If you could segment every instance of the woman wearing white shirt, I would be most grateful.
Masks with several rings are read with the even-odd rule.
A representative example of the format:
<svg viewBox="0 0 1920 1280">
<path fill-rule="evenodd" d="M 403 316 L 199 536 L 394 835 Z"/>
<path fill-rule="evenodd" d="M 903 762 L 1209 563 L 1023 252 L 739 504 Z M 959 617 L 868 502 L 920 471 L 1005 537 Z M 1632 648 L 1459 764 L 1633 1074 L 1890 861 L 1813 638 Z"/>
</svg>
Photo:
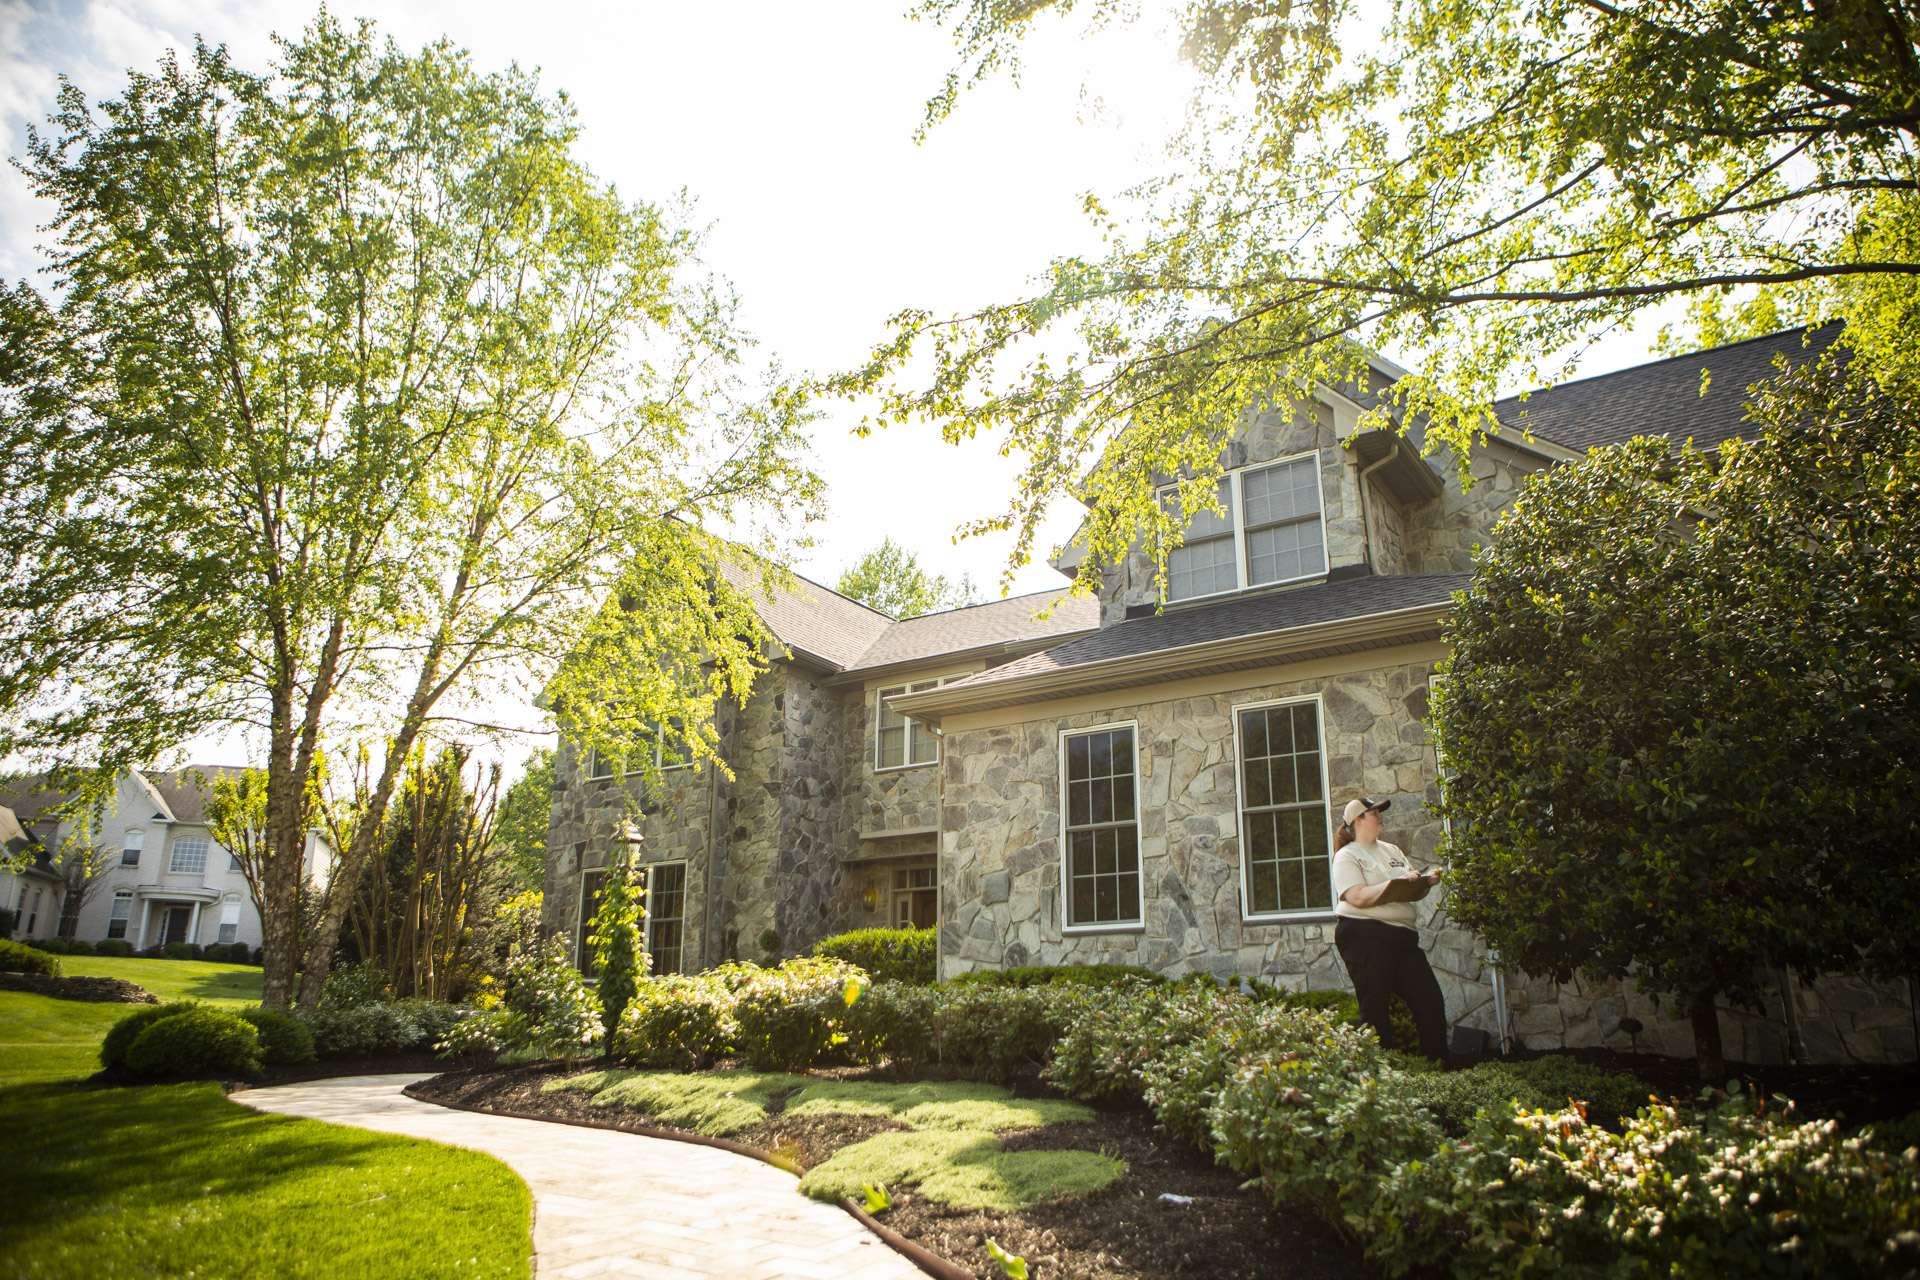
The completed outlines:
<svg viewBox="0 0 1920 1280">
<path fill-rule="evenodd" d="M 1361 1017 L 1377 1031 L 1383 1046 L 1407 1048 L 1391 1044 L 1389 998 L 1398 994 L 1412 1011 L 1423 1055 L 1442 1062 L 1446 1061 L 1446 1021 L 1443 995 L 1418 940 L 1416 902 L 1427 895 L 1440 876 L 1416 871 L 1401 849 L 1378 838 L 1382 828 L 1380 813 L 1391 805 L 1389 800 L 1358 799 L 1348 802 L 1336 837 L 1332 873 L 1336 917 L 1335 943 L 1352 981 Z"/>
</svg>

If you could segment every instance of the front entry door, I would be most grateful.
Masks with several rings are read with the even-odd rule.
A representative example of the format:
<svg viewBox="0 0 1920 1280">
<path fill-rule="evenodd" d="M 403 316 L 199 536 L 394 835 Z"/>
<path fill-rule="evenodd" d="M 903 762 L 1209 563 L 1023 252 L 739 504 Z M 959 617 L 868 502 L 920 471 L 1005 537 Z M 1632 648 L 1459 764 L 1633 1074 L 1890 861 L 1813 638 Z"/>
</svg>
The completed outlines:
<svg viewBox="0 0 1920 1280">
<path fill-rule="evenodd" d="M 186 941 L 191 917 L 191 906 L 169 906 L 166 910 L 163 944 L 169 944 Z"/>
</svg>

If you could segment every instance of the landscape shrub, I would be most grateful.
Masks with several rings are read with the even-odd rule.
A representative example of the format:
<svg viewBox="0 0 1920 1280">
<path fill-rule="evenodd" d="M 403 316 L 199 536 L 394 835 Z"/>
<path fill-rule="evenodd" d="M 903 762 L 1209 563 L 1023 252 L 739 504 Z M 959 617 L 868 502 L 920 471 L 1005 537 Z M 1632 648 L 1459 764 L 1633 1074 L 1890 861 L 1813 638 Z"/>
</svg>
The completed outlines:
<svg viewBox="0 0 1920 1280">
<path fill-rule="evenodd" d="M 761 1070 L 798 1071 L 814 1065 L 845 1039 L 844 1014 L 869 984 L 865 973 L 847 962 L 821 957 L 795 957 L 774 968 L 762 968 L 742 982 L 733 996 L 737 1048 L 749 1064 Z"/>
<path fill-rule="evenodd" d="M 125 939 L 104 939 L 94 944 L 94 950 L 97 955 L 115 957 L 130 957 L 133 953 L 133 946 L 131 942 Z"/>
<path fill-rule="evenodd" d="M 195 960 L 201 958 L 200 949 L 197 945 L 184 942 L 174 942 L 166 944 L 159 949 L 161 957 L 170 960 Z"/>
<path fill-rule="evenodd" d="M 324 984 L 319 1002 L 322 1007 L 348 1008 L 376 1003 L 387 999 L 390 984 L 386 970 L 375 961 L 363 960 L 348 965 L 336 966 L 330 970 Z"/>
<path fill-rule="evenodd" d="M 1052 1056 L 1055 1046 L 1082 1011 L 1092 1006 L 1094 990 L 1083 984 L 1066 982 L 1025 987 L 987 984 L 962 984 L 945 988 L 934 1008 L 933 1039 L 934 1054 L 941 1065 L 974 1079 L 998 1083 L 1037 1076 Z"/>
<path fill-rule="evenodd" d="M 27 944 L 46 954 L 65 956 L 70 955 L 93 955 L 92 945 L 83 940 L 54 937 L 36 940 Z"/>
<path fill-rule="evenodd" d="M 258 1007 L 239 1010 L 237 1016 L 253 1026 L 258 1038 L 262 1061 L 267 1065 L 287 1065 L 313 1062 L 317 1055 L 314 1035 L 306 1023 L 287 1011 Z"/>
<path fill-rule="evenodd" d="M 1045 1069 L 1046 1078 L 1069 1095 L 1091 1101 L 1141 1101 L 1143 1085 L 1142 1069 L 1154 1058 L 1205 1034 L 1218 1023 L 1235 997 L 1213 983 L 1154 985 L 1129 980 L 1101 997 L 1099 1016 L 1074 1019 L 1063 1031 Z"/>
<path fill-rule="evenodd" d="M 1163 1126 L 1207 1152 L 1213 1150 L 1214 1107 L 1228 1081 L 1244 1062 L 1263 1055 L 1281 1060 L 1323 1050 L 1331 1027 L 1344 1026 L 1324 1011 L 1232 999 L 1221 1010 L 1218 1020 L 1207 1033 L 1190 1036 L 1148 1059 L 1141 1069 L 1141 1094 Z"/>
<path fill-rule="evenodd" d="M 1573 1271 L 1619 1275 L 1912 1275 L 1920 1265 L 1920 1164 L 1822 1122 L 1797 1123 L 1790 1114 L 1764 1114 L 1738 1097 L 1693 1118 L 1664 1103 L 1645 1108 L 1618 1133 L 1585 1123 L 1576 1110 L 1482 1112 L 1462 1142 L 1438 1144 L 1432 1153 L 1387 1172 L 1356 1218 L 1370 1254 L 1391 1276 L 1451 1263 L 1452 1274 L 1545 1277 Z"/>
<path fill-rule="evenodd" d="M 226 944 L 217 943 L 205 947 L 203 957 L 207 961 L 235 964 L 247 964 L 250 959 L 250 948 L 244 943 L 235 942 Z"/>
<path fill-rule="evenodd" d="M 722 983 L 703 976 L 665 975 L 640 981 L 625 1008 L 612 1045 L 612 1055 L 624 1063 L 682 1070 L 700 1069 L 730 1052 L 738 1030 L 735 1018 L 736 996 Z"/>
<path fill-rule="evenodd" d="M 515 943 L 509 952 L 499 1008 L 475 1013 L 446 1005 L 431 1045 L 445 1055 L 482 1054 L 506 1055 L 521 1059 L 579 1057 L 591 1053 L 602 1036 L 602 1007 L 595 992 L 569 960 L 570 949 L 564 936 L 551 935 L 528 943 Z"/>
<path fill-rule="evenodd" d="M 153 1023 L 204 1007 L 195 1002 L 182 1001 L 143 1007 L 119 1019 L 107 1032 L 103 1040 L 100 1053 L 102 1067 L 109 1071 L 125 1070 L 127 1052 L 134 1040 Z"/>
<path fill-rule="evenodd" d="M 898 1072 L 915 1072 L 934 1060 L 936 1012 L 948 993 L 941 988 L 916 983 L 877 981 L 843 1014 L 848 1056 L 856 1062 L 878 1065 L 885 1062 Z"/>
<path fill-rule="evenodd" d="M 1352 1221 L 1387 1172 L 1407 1162 L 1426 1158 L 1443 1142 L 1443 1134 L 1417 1098 L 1401 1086 L 1404 1077 L 1382 1069 L 1381 1051 L 1370 1030 L 1312 1016 L 1298 1045 L 1263 1047 L 1228 1073 L 1209 1112 L 1218 1160 L 1241 1173 L 1258 1176 L 1273 1202 L 1308 1207 L 1334 1226 L 1353 1231 Z"/>
<path fill-rule="evenodd" d="M 1264 983 L 1250 983 L 1249 991 L 1256 999 L 1325 1012 L 1344 1022 L 1362 1026 L 1357 999 L 1350 991 L 1329 988 L 1298 992 L 1288 992 Z M 1399 995 L 1390 995 L 1388 1005 L 1390 1029 L 1394 1045 L 1398 1049 L 1412 1051 L 1419 1045 L 1418 1031 L 1410 1009 Z"/>
<path fill-rule="evenodd" d="M 145 1078 L 258 1075 L 261 1067 L 261 1047 L 255 1028 L 239 1016 L 200 1006 L 160 1019 L 141 1031 L 127 1048 L 125 1063 L 128 1073 Z"/>
<path fill-rule="evenodd" d="M 868 928 L 855 930 L 824 938 L 814 945 L 812 955 L 844 961 L 863 970 L 876 982 L 931 984 L 936 980 L 936 931 L 932 928 Z"/>
<path fill-rule="evenodd" d="M 1002 986 L 1023 988 L 1061 983 L 1101 986 L 1117 985 L 1134 979 L 1155 983 L 1169 982 L 1166 977 L 1140 966 L 1113 964 L 1070 964 L 1053 966 L 1020 966 L 998 969 L 977 970 L 957 975 L 948 981 L 948 985 L 967 986 L 971 985 Z"/>
<path fill-rule="evenodd" d="M 7 940 L 0 940 L 0 971 L 28 973 L 56 977 L 60 975 L 61 969 L 58 959 L 48 953 L 30 946 Z"/>
<path fill-rule="evenodd" d="M 1450 1072 L 1429 1071 L 1404 1076 L 1405 1084 L 1449 1135 L 1464 1134 L 1478 1111 L 1489 1109 L 1505 1112 L 1515 1101 L 1525 1110 L 1562 1110 L 1576 1101 L 1586 1105 L 1589 1122 L 1615 1127 L 1650 1101 L 1651 1087 L 1635 1076 L 1603 1070 L 1558 1054 L 1529 1060 L 1485 1062 L 1465 1070 Z"/>
<path fill-rule="evenodd" d="M 313 1034 L 316 1053 L 323 1058 L 383 1056 L 430 1051 L 446 1040 L 463 1015 L 458 1007 L 424 997 L 346 1005 L 325 1005 L 299 1014 Z"/>
</svg>

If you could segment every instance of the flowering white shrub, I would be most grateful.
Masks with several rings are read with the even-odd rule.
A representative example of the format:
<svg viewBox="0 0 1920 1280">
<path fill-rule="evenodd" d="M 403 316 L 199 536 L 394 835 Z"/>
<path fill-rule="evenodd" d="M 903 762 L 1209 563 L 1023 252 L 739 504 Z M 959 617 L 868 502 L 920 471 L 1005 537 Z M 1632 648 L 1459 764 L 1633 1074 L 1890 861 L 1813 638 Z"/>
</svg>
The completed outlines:
<svg viewBox="0 0 1920 1280">
<path fill-rule="evenodd" d="M 568 946 L 565 937 L 553 935 L 528 945 L 516 944 L 510 952 L 501 1007 L 466 1018 L 448 1029 L 436 1045 L 443 1054 L 492 1052 L 534 1057 L 578 1057 L 591 1052 L 601 1039 L 601 1006 L 597 995 L 568 960 Z"/>
<path fill-rule="evenodd" d="M 736 996 L 725 984 L 708 976 L 665 975 L 639 982 L 622 1015 L 613 1046 L 614 1057 L 631 1064 L 679 1069 L 699 1069 L 730 1052 L 738 1030 L 735 1015 Z"/>
<path fill-rule="evenodd" d="M 774 968 L 757 970 L 741 976 L 734 1003 L 738 1048 L 749 1063 L 757 1068 L 788 1071 L 805 1069 L 819 1061 L 830 1049 L 847 1040 L 842 1025 L 846 1009 L 856 1002 L 869 984 L 866 973 L 848 962 L 821 957 L 795 957 Z"/>
</svg>

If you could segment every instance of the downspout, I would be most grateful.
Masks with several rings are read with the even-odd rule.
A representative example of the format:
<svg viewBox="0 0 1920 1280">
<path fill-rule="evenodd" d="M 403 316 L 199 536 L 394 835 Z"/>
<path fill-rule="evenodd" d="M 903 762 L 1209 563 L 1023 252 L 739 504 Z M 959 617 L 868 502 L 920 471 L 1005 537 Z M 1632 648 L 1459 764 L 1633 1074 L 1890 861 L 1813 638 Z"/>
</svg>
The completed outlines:
<svg viewBox="0 0 1920 1280">
<path fill-rule="evenodd" d="M 1497 950 L 1489 950 L 1487 959 L 1490 971 L 1494 1013 L 1501 1054 L 1503 1058 L 1511 1054 L 1512 1042 L 1504 976 L 1499 964 L 1499 954 Z"/>
<path fill-rule="evenodd" d="M 1783 964 L 1775 965 L 1775 975 L 1782 1003 L 1783 1018 L 1788 1040 L 1787 1049 L 1790 1063 L 1798 1065 L 1806 1061 L 1805 1048 L 1794 1002 L 1791 971 Z"/>
</svg>

